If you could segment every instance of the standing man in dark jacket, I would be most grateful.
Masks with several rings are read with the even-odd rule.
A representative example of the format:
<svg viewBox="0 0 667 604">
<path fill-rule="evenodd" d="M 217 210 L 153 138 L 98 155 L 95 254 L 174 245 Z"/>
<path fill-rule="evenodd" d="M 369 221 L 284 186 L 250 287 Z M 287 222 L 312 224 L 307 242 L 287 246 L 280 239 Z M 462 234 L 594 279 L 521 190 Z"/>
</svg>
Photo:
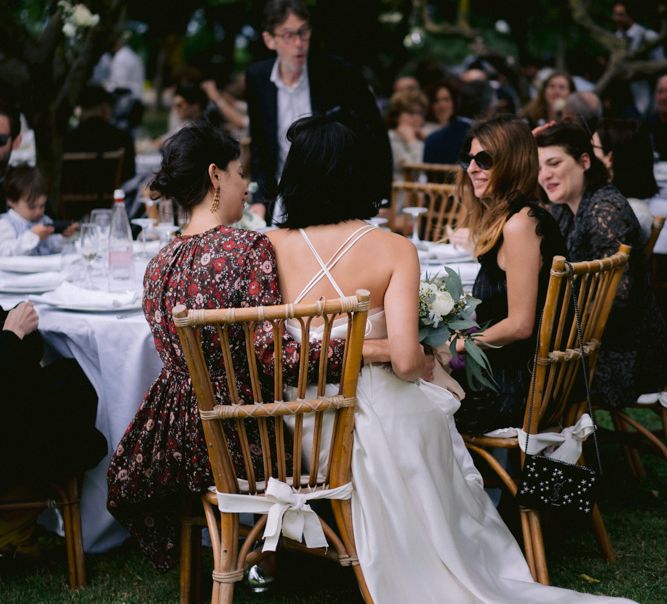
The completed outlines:
<svg viewBox="0 0 667 604">
<path fill-rule="evenodd" d="M 381 196 L 388 199 L 390 194 L 392 168 L 391 151 L 385 126 L 372 94 L 362 75 L 351 66 L 330 56 L 308 55 L 312 30 L 307 9 L 301 0 L 270 0 L 265 7 L 262 37 L 267 47 L 276 52 L 277 57 L 251 65 L 247 70 L 246 79 L 251 142 L 251 177 L 258 187 L 253 200 L 268 208 L 275 198 L 277 185 L 290 145 L 285 136 L 288 128 L 296 119 L 309 115 L 334 114 L 338 111 L 353 118 L 360 134 L 366 138 L 372 155 L 376 160 L 376 167 L 369 177 L 376 179 Z M 259 207 L 260 214 L 265 208 Z"/>
</svg>

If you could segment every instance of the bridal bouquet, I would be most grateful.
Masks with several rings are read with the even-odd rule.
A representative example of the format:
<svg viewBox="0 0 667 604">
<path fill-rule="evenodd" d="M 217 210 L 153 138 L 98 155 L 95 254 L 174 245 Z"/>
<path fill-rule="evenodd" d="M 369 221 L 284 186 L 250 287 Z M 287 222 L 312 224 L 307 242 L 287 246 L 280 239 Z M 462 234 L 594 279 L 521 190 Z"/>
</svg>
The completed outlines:
<svg viewBox="0 0 667 604">
<path fill-rule="evenodd" d="M 474 318 L 475 309 L 481 301 L 464 292 L 459 274 L 450 268 L 445 266 L 446 276 L 427 277 L 420 283 L 419 294 L 419 338 L 421 343 L 433 349 L 439 348 L 451 338 L 450 349 L 454 360 L 458 355 L 455 348 L 457 339 L 463 338 L 466 355 L 465 369 L 468 383 L 473 390 L 479 390 L 485 387 L 497 391 L 497 388 L 488 359 L 475 341 L 475 335 L 479 333 L 480 328 Z"/>
</svg>

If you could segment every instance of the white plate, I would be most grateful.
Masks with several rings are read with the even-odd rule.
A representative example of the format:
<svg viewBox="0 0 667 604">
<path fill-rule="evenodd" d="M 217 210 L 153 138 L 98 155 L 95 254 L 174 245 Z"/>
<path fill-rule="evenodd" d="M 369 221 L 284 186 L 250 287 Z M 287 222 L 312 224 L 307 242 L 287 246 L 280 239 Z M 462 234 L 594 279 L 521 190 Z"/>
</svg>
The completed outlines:
<svg viewBox="0 0 667 604">
<path fill-rule="evenodd" d="M 22 256 L 0 257 L 0 270 L 4 271 L 22 273 L 33 273 L 53 271 L 60 271 L 62 262 L 60 254 L 55 254 L 48 256 Z"/>
<path fill-rule="evenodd" d="M 39 294 L 51 291 L 55 289 L 60 283 L 54 283 L 56 284 L 37 286 L 20 286 L 5 285 L 7 286 L 0 285 L 0 293 L 27 294 Z"/>
</svg>

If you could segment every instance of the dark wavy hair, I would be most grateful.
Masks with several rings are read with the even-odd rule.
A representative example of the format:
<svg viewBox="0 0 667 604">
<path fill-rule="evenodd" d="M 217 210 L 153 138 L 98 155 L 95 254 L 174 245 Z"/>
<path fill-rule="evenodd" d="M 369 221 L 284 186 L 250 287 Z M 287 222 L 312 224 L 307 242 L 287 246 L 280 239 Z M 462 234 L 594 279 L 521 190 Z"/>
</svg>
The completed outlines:
<svg viewBox="0 0 667 604">
<path fill-rule="evenodd" d="M 271 0 L 265 4 L 262 24 L 263 30 L 273 34 L 276 28 L 282 24 L 288 17 L 290 13 L 309 23 L 310 19 L 310 15 L 305 3 L 300 0 Z"/>
<path fill-rule="evenodd" d="M 192 208 L 200 203 L 211 189 L 208 167 L 212 163 L 224 171 L 230 162 L 240 158 L 240 144 L 222 129 L 214 126 L 204 120 L 183 128 L 170 137 L 161 148 L 162 161 L 160 169 L 149 186 L 153 200 L 162 197 L 171 198 L 184 208 Z"/>
<path fill-rule="evenodd" d="M 590 157 L 590 168 L 584 172 L 585 186 L 587 190 L 593 191 L 608 184 L 608 173 L 604 165 L 594 154 L 591 139 L 591 134 L 580 124 L 573 120 L 564 120 L 539 133 L 536 137 L 536 141 L 538 148 L 554 146 L 562 147 L 569 156 L 573 157 L 578 162 L 585 153 Z"/>
<path fill-rule="evenodd" d="M 612 119 L 607 118 L 600 121 L 597 131 L 604 154 L 612 153 L 612 182 L 625 197 L 644 199 L 655 196 L 659 190 L 653 171 L 653 150 L 650 135 L 647 129 L 638 120 Z"/>
<path fill-rule="evenodd" d="M 301 118 L 291 125 L 287 133 L 291 146 L 278 187 L 278 193 L 284 204 L 286 218 L 280 226 L 293 229 L 314 225 L 331 224 L 353 219 L 366 219 L 376 215 L 380 200 L 375 183 L 378 179 L 372 174 L 373 166 L 372 155 L 368 149 L 367 138 L 360 134 L 350 116 L 337 115 Z"/>
</svg>

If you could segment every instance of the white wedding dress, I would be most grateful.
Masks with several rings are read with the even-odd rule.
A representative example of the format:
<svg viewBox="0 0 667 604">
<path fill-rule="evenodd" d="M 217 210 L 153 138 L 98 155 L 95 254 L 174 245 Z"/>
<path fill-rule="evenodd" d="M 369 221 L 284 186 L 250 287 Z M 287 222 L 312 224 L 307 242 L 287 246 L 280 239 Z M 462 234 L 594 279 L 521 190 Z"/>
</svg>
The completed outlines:
<svg viewBox="0 0 667 604">
<path fill-rule="evenodd" d="M 351 500 L 355 542 L 361 567 L 375 604 L 438 603 L 467 604 L 630 603 L 627 599 L 588 595 L 534 582 L 520 548 L 485 492 L 481 476 L 476 469 L 453 420 L 459 401 L 448 391 L 426 381 L 407 382 L 396 377 L 386 365 L 370 364 L 363 368 L 358 382 L 352 467 L 354 491 Z M 327 277 L 339 293 L 344 295 L 329 272 L 338 260 L 365 232 L 345 242 L 328 263 L 323 262 L 302 230 L 303 235 L 322 268 L 295 302 L 300 301 L 321 278 Z M 366 338 L 385 338 L 387 334 L 384 311 L 380 308 L 369 311 Z M 346 326 L 344 322 L 333 327 L 332 338 L 345 338 Z M 299 338 L 299 331 L 288 327 L 295 338 Z"/>
</svg>

